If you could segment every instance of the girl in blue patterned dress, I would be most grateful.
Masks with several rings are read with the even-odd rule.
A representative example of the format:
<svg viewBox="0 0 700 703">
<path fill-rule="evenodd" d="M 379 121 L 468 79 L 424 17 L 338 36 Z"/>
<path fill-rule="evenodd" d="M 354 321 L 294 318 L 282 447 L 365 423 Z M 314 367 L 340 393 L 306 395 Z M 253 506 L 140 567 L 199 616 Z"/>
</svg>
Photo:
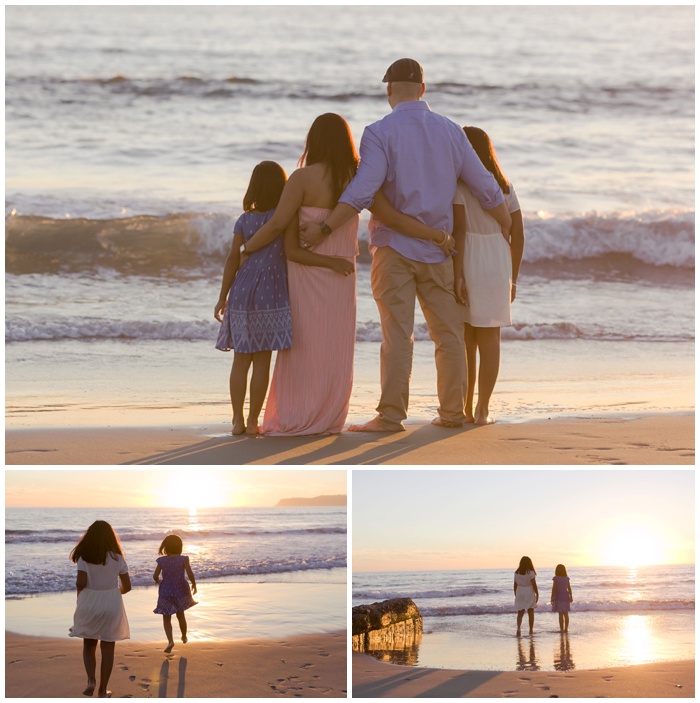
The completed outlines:
<svg viewBox="0 0 700 703">
<path fill-rule="evenodd" d="M 191 594 L 197 594 L 197 589 L 195 579 L 189 563 L 189 557 L 182 555 L 183 542 L 178 535 L 168 535 L 161 544 L 158 552 L 161 556 L 157 560 L 157 566 L 153 576 L 154 580 L 159 586 L 158 602 L 154 613 L 163 615 L 163 625 L 168 641 L 168 645 L 164 651 L 168 653 L 172 651 L 174 644 L 171 617 L 175 613 L 181 630 L 181 639 L 183 643 L 187 643 L 187 624 L 184 611 L 196 604 Z M 185 572 L 190 580 L 192 593 L 185 577 Z M 162 572 L 163 579 L 159 579 Z"/>
<path fill-rule="evenodd" d="M 291 316 L 287 283 L 287 272 L 283 238 L 279 236 L 267 246 L 252 253 L 241 263 L 241 254 L 245 255 L 245 243 L 271 218 L 278 203 L 287 178 L 284 169 L 274 161 L 263 161 L 254 168 L 243 202 L 244 212 L 235 224 L 233 242 L 224 269 L 220 295 L 214 310 L 215 318 L 222 323 L 216 344 L 217 349 L 235 352 L 230 377 L 230 391 L 233 414 L 232 423 L 232 434 L 258 434 L 258 418 L 269 386 L 269 373 L 272 351 L 290 348 L 292 340 Z M 246 394 L 248 372 L 252 363 L 253 369 L 250 385 L 250 398 L 248 418 L 244 421 L 244 403 Z"/>
</svg>

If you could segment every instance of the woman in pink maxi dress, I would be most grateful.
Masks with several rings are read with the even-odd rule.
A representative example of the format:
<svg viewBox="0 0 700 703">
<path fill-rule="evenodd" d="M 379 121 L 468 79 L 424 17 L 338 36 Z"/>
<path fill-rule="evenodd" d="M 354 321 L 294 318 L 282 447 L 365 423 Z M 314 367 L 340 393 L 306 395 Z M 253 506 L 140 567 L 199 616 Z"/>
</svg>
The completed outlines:
<svg viewBox="0 0 700 703">
<path fill-rule="evenodd" d="M 263 421 L 263 432 L 267 435 L 304 435 L 341 432 L 347 416 L 352 388 L 356 318 L 356 274 L 341 276 L 331 269 L 319 266 L 306 266 L 290 260 L 288 264 L 288 279 L 292 324 L 292 348 L 278 352 Z M 357 235 L 359 214 L 324 239 L 313 249 L 316 254 L 345 258 L 354 264 L 358 252 Z M 299 211 L 299 224 L 310 221 L 320 223 L 331 213 L 329 209 L 302 206 Z"/>
</svg>

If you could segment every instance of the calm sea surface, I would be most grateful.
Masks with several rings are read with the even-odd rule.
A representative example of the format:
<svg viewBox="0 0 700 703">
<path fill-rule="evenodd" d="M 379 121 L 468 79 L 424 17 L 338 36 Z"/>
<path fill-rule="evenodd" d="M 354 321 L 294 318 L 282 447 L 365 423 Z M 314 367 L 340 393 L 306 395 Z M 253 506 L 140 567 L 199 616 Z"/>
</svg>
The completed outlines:
<svg viewBox="0 0 700 703">
<path fill-rule="evenodd" d="M 554 568 L 538 568 L 537 579 L 540 597 L 535 613 L 534 636 L 515 638 L 516 614 L 513 607 L 513 569 L 496 569 L 430 572 L 354 573 L 352 604 L 359 605 L 399 597 L 411 597 L 424 618 L 424 636 L 418 646 L 401 653 L 377 652 L 378 658 L 422 666 L 509 670 L 564 670 L 624 665 L 666 660 L 692 659 L 694 655 L 695 574 L 693 565 L 673 565 L 632 569 L 617 567 L 575 567 L 568 569 L 573 594 L 568 637 L 559 633 L 558 618 L 549 605 Z M 523 632 L 528 632 L 526 615 Z"/>
<path fill-rule="evenodd" d="M 526 249 L 511 328 L 504 329 L 504 359 L 530 360 L 528 376 L 546 375 L 551 362 L 569 359 L 564 386 L 595 358 L 614 358 L 626 371 L 630 388 L 650 377 L 665 359 L 675 368 L 692 367 L 694 348 L 694 7 L 515 7 L 403 7 L 400 16 L 390 7 L 279 7 L 272 21 L 265 7 L 43 7 L 6 7 L 6 338 L 8 425 L 58 424 L 65 409 L 93 405 L 166 408 L 187 402 L 206 405 L 227 421 L 227 356 L 213 349 L 218 327 L 212 316 L 224 260 L 250 172 L 259 160 L 274 159 L 292 172 L 313 118 L 329 110 L 345 116 L 358 142 L 364 127 L 389 112 L 381 76 L 395 58 L 413 55 L 425 66 L 428 104 L 459 123 L 480 125 L 492 135 L 504 170 L 517 188 L 525 217 Z M 380 324 L 369 286 L 369 259 L 363 254 L 358 272 L 357 378 L 353 407 L 376 401 L 376 383 L 365 370 L 379 354 Z M 432 363 L 427 328 L 417 314 L 417 379 Z M 666 402 L 652 387 L 643 409 L 690 409 L 693 400 Z M 519 416 L 524 411 L 501 397 L 500 416 Z M 432 392 L 414 407 L 432 415 L 436 402 Z M 600 403 L 584 400 L 570 410 L 601 410 Z M 541 413 L 562 410 L 544 396 Z M 170 369 L 184 364 L 188 371 L 173 378 Z M 359 237 L 368 239 L 365 215 Z"/>
</svg>

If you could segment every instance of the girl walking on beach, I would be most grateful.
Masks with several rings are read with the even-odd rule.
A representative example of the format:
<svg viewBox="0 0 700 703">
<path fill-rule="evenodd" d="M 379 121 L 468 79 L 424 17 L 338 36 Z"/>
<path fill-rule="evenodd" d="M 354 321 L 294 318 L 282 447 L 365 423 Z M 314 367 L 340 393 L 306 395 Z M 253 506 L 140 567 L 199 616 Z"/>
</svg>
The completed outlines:
<svg viewBox="0 0 700 703">
<path fill-rule="evenodd" d="M 513 185 L 507 181 L 499 165 L 494 147 L 488 135 L 478 127 L 465 127 L 464 131 L 484 166 L 493 174 L 503 193 L 512 221 L 509 242 L 503 237 L 499 223 L 480 207 L 479 202 L 463 182 L 459 181 L 453 205 L 454 217 L 454 232 L 458 254 L 454 259 L 456 295 L 465 306 L 465 342 L 467 357 L 468 384 L 465 412 L 467 421 L 482 425 L 494 423 L 489 413 L 489 403 L 499 373 L 501 327 L 511 325 L 511 304 L 516 296 L 516 284 L 524 251 L 524 230 L 521 209 Z M 478 401 L 474 409 L 474 398 L 477 374 L 477 348 L 479 355 L 478 386 Z"/>
<path fill-rule="evenodd" d="M 517 629 L 516 636 L 521 636 L 521 625 L 526 609 L 528 613 L 529 625 L 529 632 L 533 635 L 534 619 L 534 609 L 538 600 L 539 596 L 536 580 L 536 572 L 531 559 L 527 556 L 523 556 L 520 561 L 519 568 L 515 571 L 514 579 L 515 608 L 517 612 Z"/>
<path fill-rule="evenodd" d="M 244 212 L 236 222 L 231 249 L 225 264 L 219 298 L 214 309 L 215 318 L 222 323 L 215 348 L 225 351 L 235 350 L 230 377 L 230 392 L 233 415 L 232 422 L 232 435 L 257 434 L 259 430 L 258 420 L 268 387 L 272 350 L 289 349 L 292 341 L 292 327 L 287 282 L 287 272 L 283 238 L 278 236 L 265 246 L 251 253 L 245 250 L 245 244 L 273 216 L 287 179 L 284 169 L 274 161 L 263 161 L 254 168 L 248 188 L 243 200 Z M 250 385 L 250 400 L 247 422 L 243 419 L 249 369 L 252 363 L 253 369 Z M 242 252 L 248 256 L 241 265 Z"/>
<path fill-rule="evenodd" d="M 168 643 L 164 651 L 168 653 L 172 651 L 174 645 L 171 615 L 176 615 L 181 631 L 181 639 L 183 643 L 187 643 L 187 624 L 184 611 L 197 604 L 191 596 L 197 593 L 197 589 L 194 575 L 191 569 L 188 556 L 182 555 L 183 544 L 180 537 L 174 534 L 166 536 L 160 545 L 158 554 L 163 555 L 157 558 L 157 565 L 153 577 L 159 588 L 157 607 L 152 612 L 163 615 L 163 624 Z M 185 572 L 190 581 L 192 594 L 185 578 Z M 159 579 L 162 572 L 162 580 Z"/>
<path fill-rule="evenodd" d="M 71 553 L 70 558 L 77 566 L 77 603 L 72 626 L 69 633 L 71 637 L 83 637 L 83 660 L 87 676 L 87 685 L 82 695 L 92 696 L 96 686 L 96 648 L 99 640 L 101 653 L 100 682 L 98 692 L 98 697 L 111 697 L 111 692 L 107 688 L 114 662 L 115 642 L 130 638 L 129 625 L 121 596 L 132 589 L 127 565 L 117 536 L 109 523 L 99 520 L 91 525 Z"/>
<path fill-rule="evenodd" d="M 557 612 L 559 616 L 559 624 L 561 632 L 568 632 L 570 604 L 574 601 L 570 584 L 570 580 L 567 574 L 566 568 L 562 563 L 556 566 L 551 595 L 552 612 Z"/>
</svg>

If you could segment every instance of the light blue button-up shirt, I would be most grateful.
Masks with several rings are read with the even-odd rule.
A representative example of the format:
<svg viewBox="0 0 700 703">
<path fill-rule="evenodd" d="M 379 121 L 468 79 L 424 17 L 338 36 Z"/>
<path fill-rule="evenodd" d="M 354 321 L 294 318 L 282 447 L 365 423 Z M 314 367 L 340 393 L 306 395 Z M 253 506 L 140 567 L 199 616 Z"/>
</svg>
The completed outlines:
<svg viewBox="0 0 700 703">
<path fill-rule="evenodd" d="M 339 200 L 360 211 L 372 206 L 375 192 L 381 189 L 394 207 L 402 213 L 413 216 L 429 226 L 451 232 L 453 227 L 452 203 L 458 179 L 462 179 L 478 199 L 484 209 L 491 209 L 504 202 L 504 197 L 494 177 L 483 165 L 459 125 L 432 111 L 426 102 L 419 100 L 398 103 L 390 114 L 365 129 L 361 140 L 360 153 L 361 160 L 357 173 Z M 445 254 L 434 243 L 405 236 L 391 229 L 373 216 L 370 220 L 370 249 L 388 245 L 407 258 L 427 263 L 437 263 L 446 260 Z"/>
</svg>

